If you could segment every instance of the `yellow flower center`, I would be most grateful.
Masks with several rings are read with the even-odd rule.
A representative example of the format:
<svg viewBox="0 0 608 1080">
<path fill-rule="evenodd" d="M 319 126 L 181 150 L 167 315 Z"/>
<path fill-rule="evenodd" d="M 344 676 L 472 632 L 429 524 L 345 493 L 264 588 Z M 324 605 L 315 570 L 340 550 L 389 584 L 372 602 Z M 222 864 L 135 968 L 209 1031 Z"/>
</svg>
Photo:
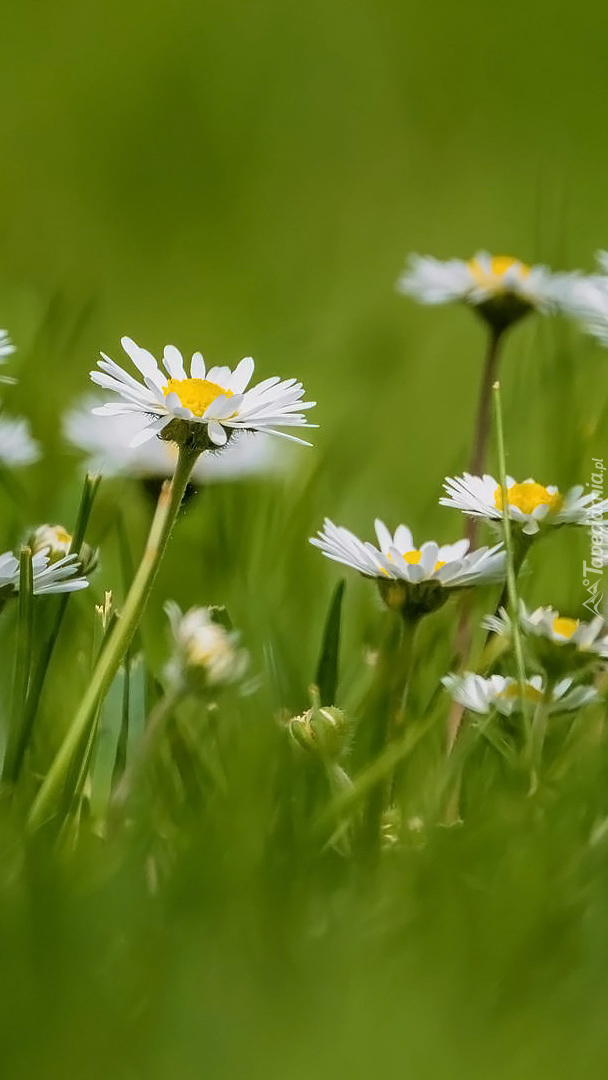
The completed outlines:
<svg viewBox="0 0 608 1080">
<path fill-rule="evenodd" d="M 517 682 L 511 682 L 497 695 L 501 698 L 511 700 L 520 698 L 520 689 Z M 527 701 L 534 702 L 538 702 L 542 700 L 542 692 L 527 682 L 524 689 L 524 696 Z"/>
<path fill-rule="evenodd" d="M 410 565 L 418 565 L 421 558 L 421 550 L 413 550 L 402 555 L 404 561 Z M 445 565 L 445 561 L 436 561 L 433 572 L 436 572 Z"/>
<path fill-rule="evenodd" d="M 566 638 L 571 638 L 579 625 L 579 620 L 577 620 L 565 617 L 555 617 L 552 624 L 554 633 Z"/>
<path fill-rule="evenodd" d="M 508 490 L 508 505 L 518 508 L 523 514 L 531 514 L 537 507 L 547 505 L 551 511 L 559 510 L 562 500 L 560 493 L 551 494 L 546 487 L 534 482 L 525 482 L 512 485 Z M 495 507 L 499 510 L 503 509 L 502 487 L 498 486 L 495 491 Z"/>
<path fill-rule="evenodd" d="M 493 256 L 490 261 L 490 272 L 485 269 L 476 258 L 469 261 L 467 266 L 477 285 L 497 291 L 501 291 L 504 287 L 502 278 L 511 267 L 517 265 L 522 277 L 526 277 L 530 272 L 530 268 L 519 260 L 510 256 Z"/>
<path fill-rule="evenodd" d="M 181 380 L 170 378 L 164 390 L 165 397 L 172 393 L 176 393 L 182 406 L 188 409 L 197 417 L 202 417 L 209 406 L 221 395 L 232 397 L 232 392 L 209 380 L 197 378 L 192 378 Z"/>
</svg>

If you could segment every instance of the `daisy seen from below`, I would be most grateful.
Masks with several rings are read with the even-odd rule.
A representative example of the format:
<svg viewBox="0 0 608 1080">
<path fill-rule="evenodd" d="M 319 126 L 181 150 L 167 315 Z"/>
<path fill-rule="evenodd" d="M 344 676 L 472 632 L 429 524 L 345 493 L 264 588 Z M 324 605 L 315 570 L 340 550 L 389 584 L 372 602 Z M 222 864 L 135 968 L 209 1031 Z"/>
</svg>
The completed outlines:
<svg viewBox="0 0 608 1080">
<path fill-rule="evenodd" d="M 64 415 L 63 431 L 66 441 L 86 455 L 86 467 L 89 472 L 100 472 L 105 476 L 126 475 L 145 480 L 167 478 L 173 474 L 178 448 L 169 441 L 157 438 L 133 445 L 133 441 L 148 424 L 148 418 L 143 414 L 91 415 L 102 403 L 96 396 L 86 396 Z M 262 432 L 238 432 L 220 452 L 204 451 L 194 465 L 191 475 L 191 482 L 205 484 L 226 482 L 250 476 L 276 474 L 287 470 L 294 460 L 289 453 L 280 452 L 277 442 L 272 435 Z"/>
<path fill-rule="evenodd" d="M 15 348 L 10 339 L 8 333 L 4 330 L 0 329 L 0 364 L 4 363 L 7 357 L 11 355 L 15 352 Z M 0 375 L 0 383 L 14 384 L 16 380 L 10 377 Z"/>
<path fill-rule="evenodd" d="M 608 511 L 608 499 L 597 502 L 595 492 L 584 494 L 583 485 L 576 486 L 562 494 L 556 486 L 545 486 L 530 478 L 520 482 L 509 476 L 507 480 L 507 491 L 510 520 L 527 536 L 535 536 L 543 526 L 582 525 L 589 526 Z M 439 500 L 441 505 L 458 509 L 470 516 L 495 521 L 503 520 L 503 494 L 501 485 L 493 476 L 486 474 L 479 476 L 465 473 L 457 478 L 448 477 L 443 485 L 447 495 Z"/>
<path fill-rule="evenodd" d="M 264 431 L 300 442 L 305 441 L 278 429 L 285 427 L 309 427 L 304 411 L 312 407 L 314 402 L 303 402 L 304 389 L 296 379 L 282 380 L 278 377 L 269 378 L 248 389 L 254 370 L 254 360 L 250 357 L 243 358 L 233 371 L 225 365 L 207 368 L 201 353 L 194 352 L 187 374 L 182 355 L 175 346 L 167 345 L 163 353 L 164 373 L 151 353 L 137 345 L 129 337 L 122 337 L 122 346 L 141 376 L 141 381 L 135 378 L 104 354 L 98 364 L 101 370 L 91 372 L 91 378 L 98 385 L 117 394 L 122 400 L 116 403 L 107 403 L 94 410 L 102 415 L 142 414 L 149 421 L 133 439 L 135 446 L 157 435 L 181 444 L 187 440 L 200 452 L 212 446 L 223 447 L 235 430 Z"/>
<path fill-rule="evenodd" d="M 494 255 L 481 250 L 468 260 L 454 259 L 443 261 L 431 256 L 411 255 L 397 286 L 399 291 L 423 304 L 436 305 L 460 301 L 476 309 L 494 327 L 506 327 L 533 310 L 545 313 L 557 310 L 566 297 L 568 285 L 579 279 L 577 274 L 554 273 L 544 266 L 531 266 L 512 256 Z"/>
<path fill-rule="evenodd" d="M 530 650 L 539 664 L 551 675 L 561 671 L 570 671 L 608 659 L 608 633 L 603 618 L 599 616 L 587 621 L 566 617 L 550 606 L 540 607 L 530 612 L 521 598 L 519 604 L 519 625 L 529 641 Z M 485 617 L 482 622 L 484 628 L 510 640 L 513 635 L 512 619 L 505 609 L 501 608 L 498 614 Z"/>
<path fill-rule="evenodd" d="M 32 555 L 33 592 L 35 596 L 48 594 L 74 592 L 88 587 L 88 582 L 81 572 L 81 567 L 77 555 L 67 555 L 53 561 L 51 556 L 50 549 L 46 547 Z M 0 555 L 0 602 L 16 595 L 19 591 L 20 573 L 19 559 L 10 551 Z"/>
<path fill-rule="evenodd" d="M 377 582 L 383 599 L 388 607 L 400 611 L 405 617 L 416 617 L 437 609 L 446 601 L 453 590 L 503 580 L 505 572 L 505 555 L 501 544 L 469 552 L 469 542 L 465 538 L 453 544 L 440 546 L 431 540 L 416 548 L 410 528 L 400 524 L 393 535 L 382 521 L 376 520 L 375 525 L 378 547 L 369 542 L 363 542 L 349 530 L 326 519 L 323 528 L 311 542 L 328 558 L 346 565 Z"/>
<path fill-rule="evenodd" d="M 2 415 L 0 419 L 0 467 L 13 468 L 24 467 L 37 461 L 40 457 L 40 447 L 32 436 L 28 422 L 24 419 Z"/>
<path fill-rule="evenodd" d="M 440 681 L 453 699 L 470 711 L 482 715 L 487 715 L 495 711 L 506 717 L 522 711 L 522 699 L 519 682 L 515 678 L 493 675 L 487 678 L 471 673 L 461 675 L 449 674 Z M 573 686 L 573 678 L 565 678 L 554 684 L 546 687 L 540 674 L 526 680 L 524 691 L 525 709 L 542 705 L 549 714 L 574 711 L 599 699 L 599 695 L 593 686 Z M 550 698 L 545 701 L 548 689 Z"/>
</svg>

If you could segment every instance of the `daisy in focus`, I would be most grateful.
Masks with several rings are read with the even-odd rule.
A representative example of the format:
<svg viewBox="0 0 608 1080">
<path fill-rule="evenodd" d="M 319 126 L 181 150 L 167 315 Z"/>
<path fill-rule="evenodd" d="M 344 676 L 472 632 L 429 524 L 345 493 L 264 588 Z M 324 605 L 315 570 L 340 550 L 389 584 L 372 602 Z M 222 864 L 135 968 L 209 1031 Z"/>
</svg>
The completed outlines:
<svg viewBox="0 0 608 1080">
<path fill-rule="evenodd" d="M 86 454 L 86 467 L 88 472 L 100 472 L 105 476 L 126 475 L 142 479 L 170 478 L 175 470 L 177 451 L 175 444 L 158 438 L 134 445 L 133 440 L 148 426 L 148 418 L 142 414 L 134 413 L 98 416 L 91 413 L 102 404 L 96 396 L 87 396 L 66 413 L 63 422 L 64 436 L 69 443 Z M 191 476 L 192 482 L 204 484 L 225 482 L 249 476 L 282 472 L 290 463 L 290 456 L 279 452 L 276 441 L 272 435 L 261 432 L 239 432 L 220 453 L 209 451 L 202 453 L 195 463 Z"/>
<path fill-rule="evenodd" d="M 15 352 L 15 348 L 12 343 L 6 331 L 0 329 L 0 364 L 4 363 L 7 357 L 11 355 Z M 7 376 L 0 376 L 0 383 L 14 384 L 16 380 Z"/>
<path fill-rule="evenodd" d="M 451 590 L 503 580 L 505 572 L 505 555 L 501 544 L 469 552 L 469 540 L 463 539 L 453 544 L 440 546 L 433 541 L 428 541 L 417 548 L 409 528 L 400 524 L 393 535 L 382 521 L 376 520 L 375 525 L 378 547 L 369 542 L 363 542 L 349 530 L 325 519 L 323 529 L 310 542 L 328 558 L 346 565 L 377 581 L 383 599 L 387 606 L 408 615 L 419 615 L 438 609 L 448 598 Z"/>
<path fill-rule="evenodd" d="M 487 678 L 471 673 L 461 675 L 449 674 L 440 681 L 453 699 L 470 711 L 483 715 L 496 711 L 505 717 L 522 711 L 522 700 L 518 680 L 494 674 Z M 599 699 L 599 694 L 593 687 L 583 686 L 572 687 L 572 678 L 564 678 L 551 688 L 549 700 L 545 701 L 545 691 L 542 676 L 533 676 L 524 684 L 525 709 L 543 704 L 549 713 L 557 713 L 574 711 Z"/>
<path fill-rule="evenodd" d="M 503 329 L 533 310 L 545 313 L 557 310 L 567 297 L 569 288 L 579 277 L 574 274 L 556 274 L 543 266 L 530 266 L 512 256 L 493 256 L 483 250 L 468 260 L 453 259 L 445 261 L 429 256 L 411 255 L 404 272 L 397 283 L 398 291 L 424 304 L 435 305 L 461 301 L 476 309 L 494 328 Z"/>
<path fill-rule="evenodd" d="M 532 536 L 539 532 L 542 525 L 590 525 L 608 511 L 608 499 L 597 502 L 595 492 L 584 494 L 583 485 L 577 486 L 562 494 L 556 486 L 546 487 L 530 478 L 518 483 L 511 477 L 507 477 L 507 487 L 509 518 L 524 534 Z M 465 472 L 461 477 L 445 479 L 444 488 L 447 494 L 439 500 L 441 505 L 458 509 L 472 517 L 498 521 L 503 517 L 503 494 L 501 484 L 491 475 L 476 476 Z"/>
<path fill-rule="evenodd" d="M 33 463 L 40 458 L 40 448 L 37 442 L 33 439 L 28 422 L 24 419 L 4 416 L 0 416 L 0 467 L 11 468 L 24 467 Z"/>
<path fill-rule="evenodd" d="M 142 378 L 135 378 L 104 354 L 98 363 L 101 370 L 91 372 L 91 378 L 98 385 L 117 394 L 123 401 L 115 403 L 107 403 L 95 409 L 96 414 L 113 416 L 136 413 L 146 417 L 148 421 L 132 441 L 136 446 L 157 435 L 179 443 L 194 439 L 201 452 L 211 446 L 223 447 L 235 430 L 262 431 L 305 442 L 278 429 L 285 427 L 309 427 L 304 411 L 314 406 L 315 402 L 303 402 L 304 389 L 297 380 L 272 377 L 248 389 L 254 370 L 254 360 L 250 357 L 243 358 L 233 372 L 229 367 L 217 366 L 208 370 L 201 353 L 194 353 L 187 374 L 182 355 L 175 346 L 169 345 L 164 348 L 163 363 L 166 373 L 162 371 L 153 355 L 125 336 L 121 344 Z"/>
<path fill-rule="evenodd" d="M 49 549 L 49 547 L 32 554 L 33 592 L 35 596 L 58 593 L 66 593 L 80 590 L 88 587 L 88 582 L 81 572 L 81 567 L 77 555 L 68 555 L 53 561 Z M 0 602 L 18 594 L 20 579 L 20 561 L 11 551 L 0 555 Z"/>
</svg>

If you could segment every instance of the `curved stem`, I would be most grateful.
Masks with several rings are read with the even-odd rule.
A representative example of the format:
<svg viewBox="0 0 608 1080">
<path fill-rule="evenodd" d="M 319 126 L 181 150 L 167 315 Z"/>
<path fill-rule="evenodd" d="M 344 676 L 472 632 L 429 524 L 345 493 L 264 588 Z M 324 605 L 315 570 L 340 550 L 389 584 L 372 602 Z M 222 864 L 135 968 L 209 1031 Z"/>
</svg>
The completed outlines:
<svg viewBox="0 0 608 1080">
<path fill-rule="evenodd" d="M 84 741 L 95 718 L 97 708 L 108 690 L 139 624 L 175 522 L 193 466 L 200 453 L 183 444 L 180 448 L 175 473 L 171 482 L 163 485 L 142 559 L 126 599 L 123 610 L 101 654 L 84 697 L 32 805 L 28 819 L 29 829 L 35 829 L 52 813 L 53 805 L 63 786 L 73 758 Z"/>
</svg>

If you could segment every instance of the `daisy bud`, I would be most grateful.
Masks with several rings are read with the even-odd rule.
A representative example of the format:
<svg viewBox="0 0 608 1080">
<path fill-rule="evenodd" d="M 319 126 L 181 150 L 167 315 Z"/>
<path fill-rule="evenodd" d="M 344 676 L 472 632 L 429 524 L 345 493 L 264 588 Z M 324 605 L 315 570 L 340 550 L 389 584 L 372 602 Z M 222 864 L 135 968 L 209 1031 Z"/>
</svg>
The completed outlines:
<svg viewBox="0 0 608 1080">
<path fill-rule="evenodd" d="M 317 695 L 313 693 L 313 706 L 301 715 L 291 718 L 288 723 L 288 730 L 295 742 L 305 750 L 326 760 L 340 758 L 349 746 L 351 732 L 351 724 L 343 711 L 335 707 L 321 707 Z"/>
<path fill-rule="evenodd" d="M 175 653 L 167 669 L 168 680 L 185 687 L 191 693 L 198 694 L 236 682 L 243 676 L 248 664 L 248 653 L 239 646 L 239 635 L 222 624 L 220 609 L 207 607 L 193 608 L 184 614 L 175 602 L 168 602 L 165 607 L 171 626 Z"/>
</svg>

